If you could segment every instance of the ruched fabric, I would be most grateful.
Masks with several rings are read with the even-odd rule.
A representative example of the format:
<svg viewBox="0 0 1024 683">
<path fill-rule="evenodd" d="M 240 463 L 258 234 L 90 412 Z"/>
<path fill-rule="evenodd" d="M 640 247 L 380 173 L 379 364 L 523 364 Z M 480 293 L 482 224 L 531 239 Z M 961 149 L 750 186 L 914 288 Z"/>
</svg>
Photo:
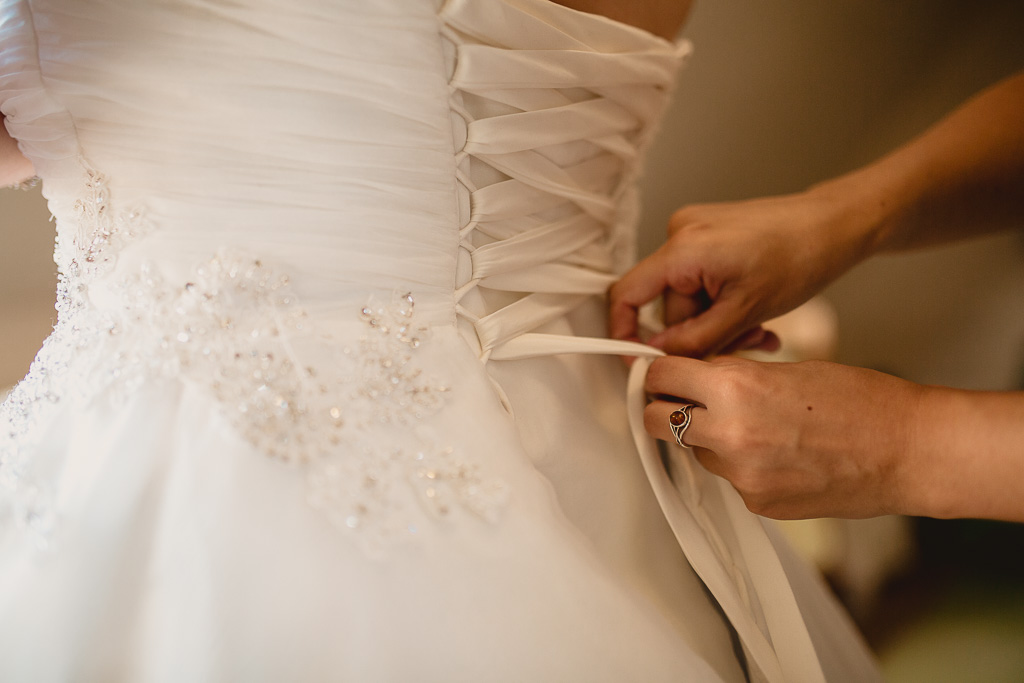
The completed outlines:
<svg viewBox="0 0 1024 683">
<path fill-rule="evenodd" d="M 607 340 L 603 293 L 633 258 L 638 172 L 689 46 L 544 0 L 251 0 L 245 3 L 0 0 L 0 104 L 8 129 L 38 170 L 56 223 L 59 321 L 29 374 L 0 409 L 0 681 L 476 681 L 480 680 L 807 681 L 876 679 L 870 657 L 824 588 L 742 504 L 732 490 L 677 450 L 664 458 L 639 427 L 647 346 Z M 616 354 L 640 356 L 629 382 Z"/>
<path fill-rule="evenodd" d="M 463 260 L 456 289 L 457 313 L 473 327 L 482 358 L 509 356 L 508 342 L 525 343 L 522 336 L 574 309 L 585 298 L 603 294 L 632 255 L 631 229 L 635 223 L 635 187 L 640 157 L 666 104 L 678 66 L 689 49 L 688 43 L 673 45 L 637 31 L 619 30 L 625 40 L 611 48 L 607 28 L 598 17 L 586 16 L 587 30 L 577 31 L 549 7 L 535 3 L 477 3 L 453 0 L 440 11 L 449 45 L 450 90 L 456 141 L 456 171 L 461 201 L 460 254 Z M 501 307 L 484 304 L 476 289 L 527 294 Z"/>
</svg>

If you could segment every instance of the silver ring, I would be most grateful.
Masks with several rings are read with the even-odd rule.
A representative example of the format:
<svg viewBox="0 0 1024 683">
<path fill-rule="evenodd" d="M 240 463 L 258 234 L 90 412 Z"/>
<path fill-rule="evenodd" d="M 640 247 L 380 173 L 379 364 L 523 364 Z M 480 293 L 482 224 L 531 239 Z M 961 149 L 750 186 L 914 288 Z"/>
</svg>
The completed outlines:
<svg viewBox="0 0 1024 683">
<path fill-rule="evenodd" d="M 684 440 L 684 435 L 691 422 L 691 412 L 695 405 L 691 403 L 685 403 L 670 414 L 669 419 L 670 428 L 678 445 L 684 448 L 691 448 Z"/>
</svg>

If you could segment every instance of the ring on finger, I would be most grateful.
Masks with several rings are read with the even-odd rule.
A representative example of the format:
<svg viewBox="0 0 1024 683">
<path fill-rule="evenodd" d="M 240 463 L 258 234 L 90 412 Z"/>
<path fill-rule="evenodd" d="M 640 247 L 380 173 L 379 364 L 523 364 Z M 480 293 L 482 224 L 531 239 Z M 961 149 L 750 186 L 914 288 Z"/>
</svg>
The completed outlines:
<svg viewBox="0 0 1024 683">
<path fill-rule="evenodd" d="M 690 425 L 692 417 L 691 412 L 695 405 L 691 403 L 685 403 L 681 405 L 669 415 L 669 423 L 671 431 L 678 445 L 684 448 L 691 448 L 684 440 L 684 436 L 686 431 Z"/>
</svg>

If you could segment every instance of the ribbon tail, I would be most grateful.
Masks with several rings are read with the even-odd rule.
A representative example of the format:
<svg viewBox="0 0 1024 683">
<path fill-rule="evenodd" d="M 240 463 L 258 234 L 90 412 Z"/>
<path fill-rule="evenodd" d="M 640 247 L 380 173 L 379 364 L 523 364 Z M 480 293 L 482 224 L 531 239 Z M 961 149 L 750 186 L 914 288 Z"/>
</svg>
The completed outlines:
<svg viewBox="0 0 1024 683">
<path fill-rule="evenodd" d="M 723 480 L 719 481 L 732 525 L 768 626 L 768 633 L 779 636 L 773 640 L 762 631 L 754 619 L 751 608 L 738 584 L 742 577 L 733 577 L 727 559 L 716 551 L 710 539 L 713 531 L 704 529 L 672 480 L 662 460 L 656 440 L 644 430 L 644 409 L 646 405 L 644 381 L 652 359 L 645 356 L 637 359 L 631 368 L 627 390 L 627 404 L 631 431 L 643 466 L 659 504 L 676 538 L 695 571 L 715 597 L 754 661 L 767 680 L 773 683 L 823 683 L 825 679 L 815 650 L 787 577 L 759 518 L 748 512 L 733 487 Z M 681 451 L 683 457 L 692 458 L 692 453 Z"/>
</svg>

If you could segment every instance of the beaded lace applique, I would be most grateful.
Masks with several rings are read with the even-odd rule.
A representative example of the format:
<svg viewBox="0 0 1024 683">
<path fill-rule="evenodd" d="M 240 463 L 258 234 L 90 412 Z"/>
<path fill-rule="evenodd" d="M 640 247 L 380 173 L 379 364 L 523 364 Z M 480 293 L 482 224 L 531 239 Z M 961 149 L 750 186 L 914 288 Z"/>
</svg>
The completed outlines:
<svg viewBox="0 0 1024 683">
<path fill-rule="evenodd" d="M 114 213 L 110 208 L 105 176 L 86 166 L 82 197 L 75 204 L 75 231 L 70 240 L 59 234 L 55 244 L 54 259 L 58 267 L 57 301 L 58 322 L 38 353 L 26 377 L 14 387 L 0 407 L 0 421 L 8 427 L 0 446 L 0 519 L 10 513 L 22 528 L 31 532 L 40 546 L 45 547 L 54 522 L 51 504 L 52 493 L 46 483 L 33 481 L 26 474 L 30 458 L 62 400 L 70 394 L 80 396 L 93 389 L 82 375 L 73 369 L 93 365 L 100 368 L 96 338 L 103 323 L 87 305 L 88 284 L 113 268 L 113 252 L 150 229 L 138 210 Z"/>
<path fill-rule="evenodd" d="M 13 184 L 7 187 L 17 190 L 27 191 L 32 189 L 38 185 L 39 181 L 39 177 L 32 177 L 30 178 Z"/>
<path fill-rule="evenodd" d="M 413 297 L 407 294 L 386 307 L 372 304 L 362 308 L 361 317 L 368 329 L 359 339 L 357 348 L 346 347 L 343 354 L 356 360 L 352 380 L 341 384 L 352 387 L 345 403 L 357 429 L 343 457 L 325 457 L 311 464 L 309 480 L 309 503 L 325 512 L 333 524 L 349 532 L 357 532 L 365 550 L 375 554 L 393 540 L 418 531 L 401 488 L 412 486 L 422 506 L 437 519 L 446 519 L 457 505 L 489 522 L 496 522 L 509 494 L 504 482 L 485 476 L 480 467 L 459 457 L 451 447 L 438 446 L 418 430 L 418 422 L 439 409 L 448 386 L 426 379 L 412 361 L 412 352 L 421 346 L 426 330 L 413 327 Z M 405 439 L 394 439 L 395 431 L 406 435 Z"/>
<path fill-rule="evenodd" d="M 240 436 L 266 454 L 307 468 L 309 502 L 372 553 L 398 538 L 416 533 L 417 514 L 407 503 L 414 498 L 433 516 L 444 519 L 456 505 L 493 522 L 506 502 L 506 487 L 419 431 L 423 419 L 441 410 L 450 387 L 419 369 L 414 354 L 428 339 L 428 330 L 415 324 L 413 295 L 397 296 L 387 304 L 371 302 L 357 312 L 364 332 L 352 338 L 336 339 L 319 331 L 291 293 L 289 279 L 250 254 L 224 249 L 197 267 L 183 285 L 165 282 L 156 266 L 145 264 L 110 287 L 118 305 L 100 310 L 88 303 L 89 283 L 113 270 L 117 252 L 149 230 L 139 211 L 112 212 L 103 176 L 90 170 L 85 195 L 76 205 L 78 228 L 69 245 L 58 239 L 55 258 L 59 266 L 58 323 L 27 375 L 0 408 L 0 416 L 10 428 L 0 447 L 0 514 L 6 501 L 16 519 L 44 545 L 54 520 L 46 485 L 29 477 L 33 448 L 65 399 L 127 398 L 150 377 L 181 378 L 202 387 L 214 397 Z M 311 350 L 321 361 L 315 365 L 303 362 Z"/>
</svg>

